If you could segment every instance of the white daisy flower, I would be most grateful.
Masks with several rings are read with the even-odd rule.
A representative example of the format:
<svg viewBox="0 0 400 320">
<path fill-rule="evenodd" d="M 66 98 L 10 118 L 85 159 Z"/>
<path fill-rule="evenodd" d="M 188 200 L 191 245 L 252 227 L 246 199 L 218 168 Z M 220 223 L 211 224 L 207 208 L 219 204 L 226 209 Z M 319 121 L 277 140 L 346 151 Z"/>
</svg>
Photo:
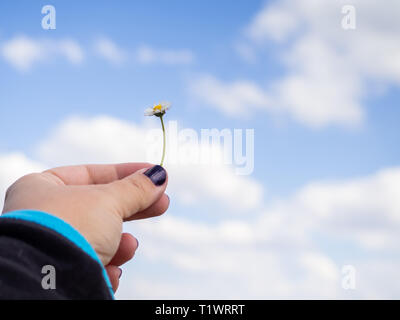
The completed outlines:
<svg viewBox="0 0 400 320">
<path fill-rule="evenodd" d="M 152 116 L 154 115 L 159 117 L 164 115 L 169 108 L 170 110 L 171 104 L 168 102 L 164 102 L 156 104 L 154 106 L 146 109 L 144 113 L 145 116 Z"/>
<path fill-rule="evenodd" d="M 171 105 L 169 102 L 163 102 L 161 103 L 156 104 L 151 108 L 147 108 L 144 113 L 145 116 L 156 116 L 160 118 L 162 128 L 163 136 L 163 148 L 161 161 L 160 166 L 163 166 L 165 156 L 166 144 L 166 133 L 163 118 L 164 115 Z"/>
</svg>

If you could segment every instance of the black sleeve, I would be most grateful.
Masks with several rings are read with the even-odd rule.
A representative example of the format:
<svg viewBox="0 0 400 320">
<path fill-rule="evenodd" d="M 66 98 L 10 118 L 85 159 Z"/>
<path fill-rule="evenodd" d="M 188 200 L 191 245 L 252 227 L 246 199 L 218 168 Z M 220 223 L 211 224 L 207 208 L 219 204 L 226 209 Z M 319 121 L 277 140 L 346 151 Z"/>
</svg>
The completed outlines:
<svg viewBox="0 0 400 320">
<path fill-rule="evenodd" d="M 104 269 L 101 265 L 73 242 L 52 229 L 33 222 L 10 218 L 3 216 L 0 220 L 0 299 L 113 299 L 113 295 L 107 282 Z"/>
</svg>

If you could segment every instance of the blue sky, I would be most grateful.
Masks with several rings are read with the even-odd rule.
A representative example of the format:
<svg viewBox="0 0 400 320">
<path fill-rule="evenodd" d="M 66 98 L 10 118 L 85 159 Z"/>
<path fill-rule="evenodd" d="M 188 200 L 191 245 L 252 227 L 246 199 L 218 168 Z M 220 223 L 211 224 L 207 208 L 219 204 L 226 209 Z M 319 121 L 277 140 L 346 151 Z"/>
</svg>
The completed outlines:
<svg viewBox="0 0 400 320">
<path fill-rule="evenodd" d="M 372 2 L 353 1 L 355 8 L 359 10 L 357 30 L 344 32 L 340 27 L 342 1 L 331 2 L 326 6 L 306 0 L 300 1 L 291 10 L 285 1 L 172 1 L 2 1 L 0 7 L 0 156 L 20 152 L 28 159 L 45 165 L 64 163 L 57 156 L 48 160 L 39 150 L 72 115 L 91 120 L 102 115 L 141 127 L 145 121 L 142 117 L 144 108 L 159 100 L 169 100 L 174 105 L 167 117 L 179 122 L 180 127 L 198 130 L 205 128 L 255 128 L 255 170 L 249 179 L 264 190 L 259 210 L 275 211 L 275 202 L 296 203 L 294 199 L 308 184 L 319 183 L 338 186 L 375 175 L 382 170 L 396 170 L 400 157 L 398 120 L 400 116 L 399 101 L 400 70 L 396 62 L 400 59 L 398 46 L 392 44 L 398 33 L 389 9 L 375 8 Z M 42 57 L 32 60 L 27 68 L 20 69 L 5 52 L 7 44 L 20 37 L 52 49 L 60 41 L 67 39 L 78 45 L 83 57 L 69 61 L 61 51 L 41 52 Z M 377 255 L 359 248 L 358 239 L 345 241 L 339 237 L 341 230 L 333 238 L 321 230 L 315 241 L 322 238 L 321 254 L 334 260 L 338 256 L 360 256 L 367 260 Z M 216 224 L 225 222 L 215 212 L 221 210 L 217 200 L 204 199 L 203 204 L 190 206 L 178 201 L 172 208 L 172 216 L 190 218 L 190 211 L 194 222 Z M 178 57 L 175 62 L 166 62 L 161 59 L 145 63 L 136 57 L 138 48 L 147 46 L 155 52 L 190 53 L 190 61 Z M 124 56 L 117 64 L 101 55 L 95 47 L 98 39 L 108 39 Z M 43 30 L 41 26 L 41 8 L 48 3 L 56 8 L 57 30 Z M 216 98 L 206 90 L 193 92 L 193 87 L 198 87 L 203 76 L 210 76 L 219 83 Z M 232 92 L 232 83 L 245 82 L 258 94 Z M 218 98 L 219 94 L 236 99 L 233 114 Z M 297 76 L 310 90 L 298 90 L 289 84 Z M 123 297 L 147 297 L 152 295 L 138 291 L 132 294 L 125 288 Z M 343 208 L 345 200 L 336 205 L 326 204 L 345 211 L 359 209 L 359 204 Z M 174 274 L 176 265 L 161 258 L 164 268 Z M 157 267 L 145 259 L 137 263 L 144 270 Z M 370 47 L 381 47 L 383 52 L 393 52 L 392 60 Z M 371 31 L 386 38 L 379 42 L 372 36 L 367 40 Z M 362 297 L 382 293 L 371 284 L 375 293 L 360 293 Z M 248 288 L 248 297 L 262 297 L 264 293 L 257 294 Z M 295 296 L 312 295 L 301 289 Z M 384 254 L 398 258 L 398 250 Z M 366 63 L 357 48 L 365 49 Z M 243 220 L 252 219 L 251 207 Z M 210 267 L 210 279 L 219 273 Z M 127 158 L 120 161 L 139 161 L 144 159 Z M 286 99 L 286 88 L 293 89 Z M 328 92 L 320 99 L 317 92 Z M 175 292 L 186 292 L 183 285 Z M 73 161 L 85 160 L 77 155 Z M 389 6 L 399 7 L 394 0 Z M 195 281 L 182 279 L 182 284 Z M 302 27 L 290 26 L 293 21 Z M 362 115 L 360 119 L 354 113 L 359 111 Z M 273 290 L 265 295 L 275 296 Z M 71 147 L 71 154 L 78 149 Z M 202 211 L 209 212 L 202 218 Z"/>
</svg>

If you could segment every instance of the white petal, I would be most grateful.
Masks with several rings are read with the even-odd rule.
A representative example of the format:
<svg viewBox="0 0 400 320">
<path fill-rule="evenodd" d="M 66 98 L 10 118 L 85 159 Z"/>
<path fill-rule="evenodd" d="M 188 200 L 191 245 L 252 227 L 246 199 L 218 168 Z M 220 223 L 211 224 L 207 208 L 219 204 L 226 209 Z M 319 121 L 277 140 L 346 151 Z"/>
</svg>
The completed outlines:
<svg viewBox="0 0 400 320">
<path fill-rule="evenodd" d="M 160 105 L 162 105 L 162 111 L 165 111 L 170 109 L 171 104 L 168 102 L 164 102 Z"/>
<path fill-rule="evenodd" d="M 146 110 L 145 108 L 144 115 L 147 116 L 151 116 L 155 114 L 153 110 L 153 108 L 147 108 Z"/>
</svg>

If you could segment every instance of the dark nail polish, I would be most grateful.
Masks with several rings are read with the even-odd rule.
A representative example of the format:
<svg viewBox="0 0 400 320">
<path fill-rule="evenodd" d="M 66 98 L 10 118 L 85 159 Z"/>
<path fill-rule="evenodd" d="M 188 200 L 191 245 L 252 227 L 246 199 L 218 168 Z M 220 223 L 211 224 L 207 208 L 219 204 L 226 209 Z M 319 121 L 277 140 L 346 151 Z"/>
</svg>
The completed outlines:
<svg viewBox="0 0 400 320">
<path fill-rule="evenodd" d="M 165 170 L 162 166 L 158 165 L 155 165 L 155 166 L 151 168 L 144 172 L 145 175 L 151 179 L 153 183 L 157 186 L 160 186 L 164 184 L 166 180 L 167 175 Z"/>
<path fill-rule="evenodd" d="M 122 270 L 123 269 L 119 268 L 120 273 L 119 278 L 120 279 L 122 275 Z"/>
</svg>

